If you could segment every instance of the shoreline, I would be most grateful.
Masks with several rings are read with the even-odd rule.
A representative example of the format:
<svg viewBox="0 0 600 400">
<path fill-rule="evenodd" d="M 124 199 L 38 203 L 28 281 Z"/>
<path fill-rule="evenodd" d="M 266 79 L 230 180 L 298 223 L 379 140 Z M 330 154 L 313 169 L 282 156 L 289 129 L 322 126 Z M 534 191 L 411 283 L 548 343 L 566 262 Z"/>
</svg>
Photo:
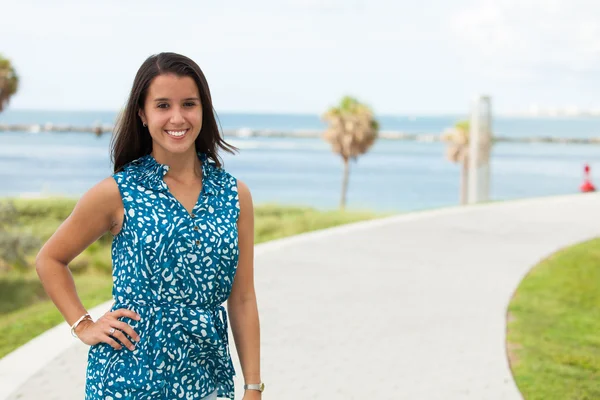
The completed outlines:
<svg viewBox="0 0 600 400">
<path fill-rule="evenodd" d="M 45 124 L 0 124 L 0 135 L 4 132 L 16 132 L 37 134 L 42 133 L 84 133 L 99 136 L 106 134 L 111 134 L 114 126 L 108 125 L 84 126 Z M 240 128 L 242 129 L 224 129 L 222 134 L 226 137 L 245 138 L 255 137 L 270 138 L 320 138 L 325 130 L 300 129 L 296 130 L 258 129 Z M 552 143 L 575 144 L 591 144 L 596 145 L 600 144 L 600 137 L 576 138 L 571 138 L 551 136 L 523 137 L 494 136 L 493 140 L 497 143 L 503 142 L 514 143 Z M 442 133 L 407 133 L 400 131 L 381 130 L 379 134 L 379 139 L 406 141 L 433 142 L 443 142 Z"/>
</svg>

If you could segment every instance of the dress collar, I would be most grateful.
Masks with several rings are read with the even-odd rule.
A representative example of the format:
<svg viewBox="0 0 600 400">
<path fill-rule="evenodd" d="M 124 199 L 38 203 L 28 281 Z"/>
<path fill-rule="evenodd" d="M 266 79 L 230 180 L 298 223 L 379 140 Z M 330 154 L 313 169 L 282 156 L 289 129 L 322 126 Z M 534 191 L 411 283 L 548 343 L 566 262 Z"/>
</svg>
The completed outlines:
<svg viewBox="0 0 600 400">
<path fill-rule="evenodd" d="M 164 177 L 169 170 L 169 166 L 158 162 L 151 154 L 147 154 L 130 163 L 136 173 L 138 179 L 142 186 L 148 189 L 152 189 L 166 192 L 169 188 L 164 181 Z M 198 152 L 197 154 L 202 166 L 202 190 L 203 194 L 217 195 L 220 191 L 221 186 L 218 179 L 215 179 L 215 174 L 219 169 L 213 161 L 209 159 L 205 153 Z"/>
</svg>

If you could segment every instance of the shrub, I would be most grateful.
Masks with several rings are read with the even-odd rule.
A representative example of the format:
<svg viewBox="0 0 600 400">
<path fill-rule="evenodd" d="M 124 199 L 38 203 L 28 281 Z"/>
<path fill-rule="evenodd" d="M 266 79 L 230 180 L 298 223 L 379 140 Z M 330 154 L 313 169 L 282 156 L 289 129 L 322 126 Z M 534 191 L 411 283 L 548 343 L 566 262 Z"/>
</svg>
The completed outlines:
<svg viewBox="0 0 600 400">
<path fill-rule="evenodd" d="M 28 253 L 40 247 L 40 239 L 28 232 L 23 230 L 18 221 L 19 214 L 13 202 L 8 201 L 0 202 L 0 269 L 12 269 L 25 270 L 30 266 L 27 260 Z"/>
</svg>

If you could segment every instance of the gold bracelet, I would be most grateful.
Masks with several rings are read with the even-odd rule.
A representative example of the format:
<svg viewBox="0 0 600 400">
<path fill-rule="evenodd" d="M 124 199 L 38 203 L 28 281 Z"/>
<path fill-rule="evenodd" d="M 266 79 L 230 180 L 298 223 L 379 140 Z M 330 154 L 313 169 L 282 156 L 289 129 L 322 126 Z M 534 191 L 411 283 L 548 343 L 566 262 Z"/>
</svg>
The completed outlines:
<svg viewBox="0 0 600 400">
<path fill-rule="evenodd" d="M 75 332 L 75 330 L 80 323 L 85 320 L 92 320 L 92 318 L 89 313 L 86 313 L 86 314 L 79 318 L 71 327 L 71 333 L 73 337 L 78 338 L 78 337 Z"/>
</svg>

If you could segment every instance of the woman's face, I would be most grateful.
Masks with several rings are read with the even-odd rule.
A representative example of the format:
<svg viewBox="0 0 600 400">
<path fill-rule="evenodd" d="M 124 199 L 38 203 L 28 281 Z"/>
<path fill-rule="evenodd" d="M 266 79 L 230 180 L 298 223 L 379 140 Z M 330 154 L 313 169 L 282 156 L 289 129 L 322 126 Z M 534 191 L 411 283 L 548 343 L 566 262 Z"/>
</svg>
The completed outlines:
<svg viewBox="0 0 600 400">
<path fill-rule="evenodd" d="M 138 112 L 142 122 L 146 124 L 152 138 L 154 151 L 158 147 L 167 152 L 179 154 L 187 152 L 191 148 L 195 149 L 195 141 L 199 134 L 202 126 L 202 107 L 198 89 L 194 80 L 188 76 L 179 77 L 173 74 L 164 74 L 154 78 L 150 85 L 143 109 Z"/>
</svg>

